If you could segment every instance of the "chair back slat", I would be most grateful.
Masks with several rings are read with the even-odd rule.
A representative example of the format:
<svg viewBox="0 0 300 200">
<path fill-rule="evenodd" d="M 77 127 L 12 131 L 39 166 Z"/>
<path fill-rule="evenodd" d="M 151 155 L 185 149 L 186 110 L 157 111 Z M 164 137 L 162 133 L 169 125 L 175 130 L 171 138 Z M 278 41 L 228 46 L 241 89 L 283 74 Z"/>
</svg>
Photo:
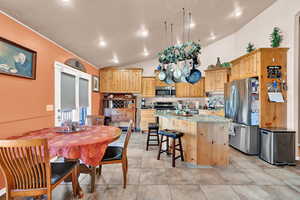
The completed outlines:
<svg viewBox="0 0 300 200">
<path fill-rule="evenodd" d="M 131 136 L 132 132 L 133 121 L 131 120 L 130 120 L 126 135 L 124 145 L 123 149 L 124 147 L 123 154 L 127 155 L 125 154 L 127 154 L 127 149 L 129 142 L 129 140 Z"/>
<path fill-rule="evenodd" d="M 33 140 L 0 140 L 0 166 L 5 176 L 7 184 L 10 189 L 29 189 L 46 188 L 49 183 L 50 185 L 50 178 L 46 177 L 50 177 L 51 171 L 49 159 L 48 146 L 46 139 Z"/>
</svg>

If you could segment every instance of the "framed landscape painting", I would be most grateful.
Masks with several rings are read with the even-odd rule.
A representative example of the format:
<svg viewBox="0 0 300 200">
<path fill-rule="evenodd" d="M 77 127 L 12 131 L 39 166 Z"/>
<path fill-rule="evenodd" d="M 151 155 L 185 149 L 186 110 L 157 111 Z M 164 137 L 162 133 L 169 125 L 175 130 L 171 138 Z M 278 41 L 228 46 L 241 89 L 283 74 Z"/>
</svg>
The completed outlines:
<svg viewBox="0 0 300 200">
<path fill-rule="evenodd" d="M 3 74 L 21 77 L 31 79 L 36 79 L 36 52 L 13 42 L 0 37 L 0 73 Z"/>
<path fill-rule="evenodd" d="M 99 88 L 100 88 L 99 77 L 94 75 L 92 77 L 92 91 L 95 92 L 99 92 L 100 91 Z"/>
</svg>

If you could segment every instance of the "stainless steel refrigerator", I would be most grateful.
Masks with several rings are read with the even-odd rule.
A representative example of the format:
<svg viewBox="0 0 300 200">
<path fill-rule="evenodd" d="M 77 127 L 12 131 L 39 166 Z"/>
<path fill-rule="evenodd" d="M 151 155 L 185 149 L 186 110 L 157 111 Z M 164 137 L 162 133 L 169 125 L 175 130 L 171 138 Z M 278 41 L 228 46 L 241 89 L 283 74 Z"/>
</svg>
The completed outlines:
<svg viewBox="0 0 300 200">
<path fill-rule="evenodd" d="M 259 132 L 258 128 L 259 122 L 259 82 L 257 78 L 246 78 L 248 79 L 236 80 L 231 82 L 227 85 L 225 93 L 225 117 L 233 120 L 229 137 L 229 144 L 233 147 L 247 154 L 251 155 L 255 155 L 259 154 Z"/>
</svg>

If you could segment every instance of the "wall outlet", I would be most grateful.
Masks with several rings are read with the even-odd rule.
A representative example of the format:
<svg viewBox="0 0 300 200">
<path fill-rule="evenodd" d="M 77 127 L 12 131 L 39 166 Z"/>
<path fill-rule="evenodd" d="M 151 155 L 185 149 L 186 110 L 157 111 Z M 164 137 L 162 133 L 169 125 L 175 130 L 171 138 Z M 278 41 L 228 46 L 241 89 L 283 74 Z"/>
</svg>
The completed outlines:
<svg viewBox="0 0 300 200">
<path fill-rule="evenodd" d="M 46 105 L 46 111 L 53 111 L 54 110 L 54 106 L 52 105 Z"/>
</svg>

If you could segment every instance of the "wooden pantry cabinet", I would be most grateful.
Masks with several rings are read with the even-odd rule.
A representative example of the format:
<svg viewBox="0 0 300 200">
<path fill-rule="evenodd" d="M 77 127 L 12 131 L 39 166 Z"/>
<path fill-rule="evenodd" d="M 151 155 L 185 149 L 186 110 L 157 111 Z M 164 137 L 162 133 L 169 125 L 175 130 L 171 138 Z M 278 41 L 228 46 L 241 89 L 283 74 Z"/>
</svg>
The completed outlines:
<svg viewBox="0 0 300 200">
<path fill-rule="evenodd" d="M 105 68 L 100 70 L 100 92 L 103 93 L 141 93 L 142 87 L 141 88 L 142 82 L 142 69 L 138 68 L 122 69 L 114 68 L 108 67 L 110 68 Z"/>
<path fill-rule="evenodd" d="M 205 70 L 205 92 L 223 92 L 224 90 L 224 86 L 229 80 L 229 78 L 230 68 L 215 68 L 211 69 Z"/>
<path fill-rule="evenodd" d="M 259 115 L 259 128 L 279 127 L 277 128 L 287 127 L 287 91 L 283 84 L 287 84 L 287 54 L 288 48 L 261 48 L 242 56 L 232 61 L 230 81 L 254 77 L 258 77 L 259 83 L 259 106 L 260 110 Z M 268 92 L 268 88 L 275 80 L 280 88 L 282 94 L 285 101 L 281 103 L 269 101 Z M 280 78 L 268 77 L 268 67 L 280 67 Z"/>
<path fill-rule="evenodd" d="M 181 83 L 176 83 L 176 97 L 205 97 L 205 78 L 202 78 L 201 80 L 194 84 L 179 82 Z"/>
<path fill-rule="evenodd" d="M 142 97 L 155 97 L 156 80 L 156 78 L 154 77 L 142 77 Z"/>
</svg>

